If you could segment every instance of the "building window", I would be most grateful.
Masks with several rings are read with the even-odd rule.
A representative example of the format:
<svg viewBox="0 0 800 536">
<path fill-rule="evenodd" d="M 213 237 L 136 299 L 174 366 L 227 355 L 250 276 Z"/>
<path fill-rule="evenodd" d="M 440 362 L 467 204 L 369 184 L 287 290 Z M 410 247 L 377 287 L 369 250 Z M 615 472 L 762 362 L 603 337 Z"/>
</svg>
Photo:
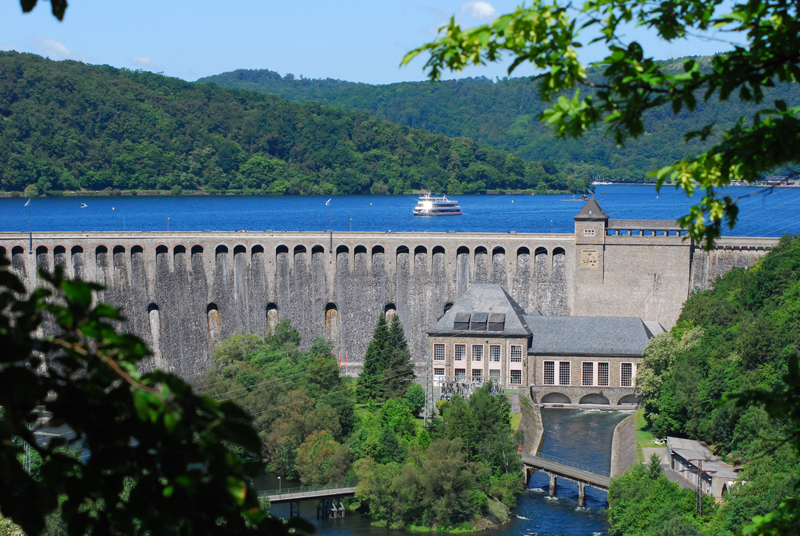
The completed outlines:
<svg viewBox="0 0 800 536">
<path fill-rule="evenodd" d="M 594 385 L 594 362 L 584 362 L 582 365 L 582 385 L 586 386 L 590 386 Z"/>
<path fill-rule="evenodd" d="M 544 385 L 555 385 L 555 361 L 544 361 Z"/>
<path fill-rule="evenodd" d="M 433 344 L 433 353 L 435 361 L 443 361 L 445 358 L 445 344 Z"/>
<path fill-rule="evenodd" d="M 483 379 L 482 372 L 484 372 L 480 369 L 473 369 L 472 372 L 472 379 L 473 383 L 482 383 Z"/>
<path fill-rule="evenodd" d="M 598 386 L 609 386 L 609 363 L 598 363 Z"/>
<path fill-rule="evenodd" d="M 516 363 L 522 362 L 522 346 L 513 345 L 511 348 L 511 357 L 510 361 Z"/>
<path fill-rule="evenodd" d="M 584 229 L 584 236 L 587 237 L 594 237 L 595 235 L 595 230 L 593 229 Z"/>
<path fill-rule="evenodd" d="M 473 345 L 472 348 L 472 361 L 475 362 L 481 362 L 483 358 L 483 346 L 481 345 Z"/>
<path fill-rule="evenodd" d="M 489 378 L 493 385 L 500 385 L 501 381 L 500 372 L 502 371 L 495 369 L 489 371 Z"/>
<path fill-rule="evenodd" d="M 620 385 L 623 387 L 632 387 L 633 371 L 633 367 L 632 363 L 621 363 Z"/>
<path fill-rule="evenodd" d="M 501 350 L 501 346 L 497 345 L 491 345 L 490 348 L 490 362 L 500 362 Z"/>
<path fill-rule="evenodd" d="M 511 370 L 510 373 L 510 381 L 512 385 L 521 385 L 522 383 L 522 371 L 520 370 Z"/>
<path fill-rule="evenodd" d="M 457 361 L 464 361 L 466 352 L 466 346 L 462 344 L 456 344 L 454 350 L 454 360 Z"/>
<path fill-rule="evenodd" d="M 434 376 L 441 377 L 443 377 L 445 373 L 445 369 L 443 368 L 434 368 Z"/>
<path fill-rule="evenodd" d="M 465 369 L 457 369 L 459 368 L 455 369 L 455 381 L 463 383 L 463 381 L 464 383 L 466 378 Z"/>
<path fill-rule="evenodd" d="M 570 362 L 566 361 L 560 361 L 559 364 L 559 385 L 570 385 Z"/>
</svg>

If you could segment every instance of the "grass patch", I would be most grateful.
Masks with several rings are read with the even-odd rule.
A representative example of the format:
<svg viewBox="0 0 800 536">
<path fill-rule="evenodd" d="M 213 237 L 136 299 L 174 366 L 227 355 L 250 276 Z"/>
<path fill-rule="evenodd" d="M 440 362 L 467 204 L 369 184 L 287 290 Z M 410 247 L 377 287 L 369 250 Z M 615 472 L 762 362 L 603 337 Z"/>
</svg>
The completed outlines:
<svg viewBox="0 0 800 536">
<path fill-rule="evenodd" d="M 663 446 L 655 444 L 655 439 L 656 439 L 650 431 L 646 429 L 648 424 L 644 417 L 644 409 L 638 409 L 635 414 L 636 434 L 636 451 L 637 457 L 640 462 L 645 462 L 642 448 L 657 448 Z"/>
<path fill-rule="evenodd" d="M 514 413 L 509 416 L 511 417 L 510 422 L 511 426 L 514 430 L 518 430 L 521 422 L 522 413 Z"/>
<path fill-rule="evenodd" d="M 430 527 L 413 525 L 410 525 L 406 528 L 411 532 L 431 532 L 432 529 Z"/>
</svg>

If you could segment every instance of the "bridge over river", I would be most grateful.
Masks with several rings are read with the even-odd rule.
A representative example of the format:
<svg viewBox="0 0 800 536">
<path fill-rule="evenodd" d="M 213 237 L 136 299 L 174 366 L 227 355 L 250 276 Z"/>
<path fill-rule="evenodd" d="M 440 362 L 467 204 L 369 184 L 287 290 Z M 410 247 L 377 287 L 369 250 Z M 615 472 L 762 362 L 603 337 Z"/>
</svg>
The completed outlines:
<svg viewBox="0 0 800 536">
<path fill-rule="evenodd" d="M 345 509 L 341 501 L 342 497 L 355 494 L 356 487 L 338 484 L 323 486 L 301 487 L 282 489 L 272 489 L 259 492 L 259 497 L 268 497 L 270 504 L 283 503 L 289 503 L 290 509 L 290 518 L 299 517 L 299 501 L 319 499 L 319 503 L 317 507 L 317 519 L 336 518 L 344 518 Z"/>
<path fill-rule="evenodd" d="M 552 497 L 556 496 L 557 479 L 562 478 L 577 483 L 579 491 L 578 501 L 580 507 L 585 507 L 585 487 L 589 486 L 607 493 L 610 480 L 609 473 L 578 464 L 547 456 L 521 455 L 524 466 L 525 481 L 526 487 L 531 472 L 537 470 L 549 475 L 550 479 L 549 494 Z"/>
</svg>

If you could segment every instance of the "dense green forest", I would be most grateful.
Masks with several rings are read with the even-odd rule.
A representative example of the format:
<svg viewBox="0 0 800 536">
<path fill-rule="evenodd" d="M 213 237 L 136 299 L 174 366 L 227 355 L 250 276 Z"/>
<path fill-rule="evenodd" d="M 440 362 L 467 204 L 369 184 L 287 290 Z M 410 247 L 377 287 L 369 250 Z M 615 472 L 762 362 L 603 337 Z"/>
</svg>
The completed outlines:
<svg viewBox="0 0 800 536">
<path fill-rule="evenodd" d="M 787 497 L 795 495 L 800 476 L 800 460 L 791 443 L 786 441 L 798 433 L 789 423 L 772 418 L 760 404 L 721 403 L 725 394 L 757 389 L 773 389 L 782 385 L 800 344 L 800 237 L 783 237 L 778 246 L 749 269 L 735 269 L 717 279 L 712 289 L 693 294 L 686 303 L 676 326 L 668 333 L 652 340 L 646 350 L 644 362 L 637 375 L 637 385 L 641 390 L 646 419 L 656 437 L 675 436 L 700 440 L 712 445 L 718 455 L 744 468 L 739 477 L 744 483 L 735 488 L 717 508 L 709 507 L 703 519 L 694 518 L 694 492 L 679 489 L 656 470 L 641 467 L 622 477 L 609 491 L 610 521 L 616 533 L 631 535 L 688 534 L 726 535 L 735 533 L 755 517 L 772 511 Z"/>
<path fill-rule="evenodd" d="M 504 151 L 463 138 L 452 138 L 394 124 L 361 112 L 337 109 L 313 103 L 293 103 L 267 94 L 189 83 L 160 75 L 70 61 L 55 62 L 30 54 L 0 51 L 0 160 L 5 164 L 0 172 L 0 191 L 49 192 L 67 190 L 180 190 L 217 192 L 234 189 L 251 193 L 284 194 L 316 194 L 401 193 L 416 189 L 465 193 L 502 189 L 583 190 L 579 177 L 547 173 L 541 164 L 527 162 Z"/>
<path fill-rule="evenodd" d="M 674 117 L 670 107 L 646 112 L 646 134 L 620 148 L 600 130 L 587 131 L 579 140 L 556 140 L 549 126 L 538 121 L 537 116 L 547 105 L 539 99 L 530 78 L 504 78 L 493 81 L 484 77 L 438 82 L 414 82 L 385 85 L 372 85 L 327 79 L 321 80 L 298 78 L 290 74 L 283 76 L 267 70 L 238 70 L 200 79 L 199 82 L 211 82 L 223 87 L 256 90 L 296 101 L 312 101 L 341 108 L 362 110 L 393 122 L 451 136 L 462 136 L 506 150 L 529 161 L 545 162 L 549 169 L 600 179 L 620 181 L 642 181 L 647 173 L 702 150 L 711 145 L 712 140 L 685 142 L 682 135 L 715 121 L 717 131 L 730 128 L 741 117 L 751 117 L 757 107 L 751 103 L 742 103 L 735 99 L 722 103 L 715 100 L 705 104 L 700 96 L 695 113 L 684 111 Z M 781 84 L 775 89 L 765 90 L 765 103 L 781 97 L 790 106 L 800 104 L 800 87 L 796 84 Z M 667 69 L 682 69 L 683 58 L 667 61 Z M 590 80 L 600 80 L 600 68 L 590 68 Z"/>
<path fill-rule="evenodd" d="M 307 352 L 299 351 L 300 336 L 284 318 L 266 338 L 252 334 L 232 336 L 214 349 L 211 370 L 196 381 L 204 393 L 220 400 L 233 400 L 252 416 L 264 445 L 264 455 L 273 470 L 282 476 L 298 479 L 307 486 L 358 482 L 355 505 L 367 511 L 376 526 L 395 528 L 422 527 L 465 530 L 506 522 L 521 490 L 521 461 L 517 452 L 521 439 L 510 425 L 510 405 L 506 396 L 493 396 L 490 386 L 477 390 L 467 401 L 459 397 L 439 404 L 437 417 L 425 427 L 419 416 L 425 402 L 425 390 L 414 381 L 414 371 L 402 326 L 397 315 L 389 322 L 380 314 L 364 361 L 369 373 L 360 375 L 357 381 L 340 375 L 340 366 L 326 341 L 316 338 Z"/>
</svg>

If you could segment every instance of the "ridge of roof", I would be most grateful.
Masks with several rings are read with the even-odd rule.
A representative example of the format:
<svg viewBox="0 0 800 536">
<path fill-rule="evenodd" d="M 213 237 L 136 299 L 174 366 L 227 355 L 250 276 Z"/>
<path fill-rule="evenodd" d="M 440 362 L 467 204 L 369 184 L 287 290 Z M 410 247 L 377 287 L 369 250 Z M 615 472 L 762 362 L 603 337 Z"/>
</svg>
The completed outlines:
<svg viewBox="0 0 800 536">
<path fill-rule="evenodd" d="M 575 220 L 608 220 L 609 217 L 598 204 L 593 195 L 574 217 Z"/>
<path fill-rule="evenodd" d="M 522 321 L 522 315 L 526 315 L 524 309 L 511 297 L 500 284 L 473 284 L 456 300 L 451 308 L 439 318 L 433 327 L 428 331 L 428 335 L 449 335 L 470 336 L 478 333 L 483 336 L 529 337 L 530 331 Z M 471 314 L 478 313 L 505 313 L 504 331 L 495 332 L 463 330 L 455 331 L 454 323 L 458 315 Z"/>
</svg>

